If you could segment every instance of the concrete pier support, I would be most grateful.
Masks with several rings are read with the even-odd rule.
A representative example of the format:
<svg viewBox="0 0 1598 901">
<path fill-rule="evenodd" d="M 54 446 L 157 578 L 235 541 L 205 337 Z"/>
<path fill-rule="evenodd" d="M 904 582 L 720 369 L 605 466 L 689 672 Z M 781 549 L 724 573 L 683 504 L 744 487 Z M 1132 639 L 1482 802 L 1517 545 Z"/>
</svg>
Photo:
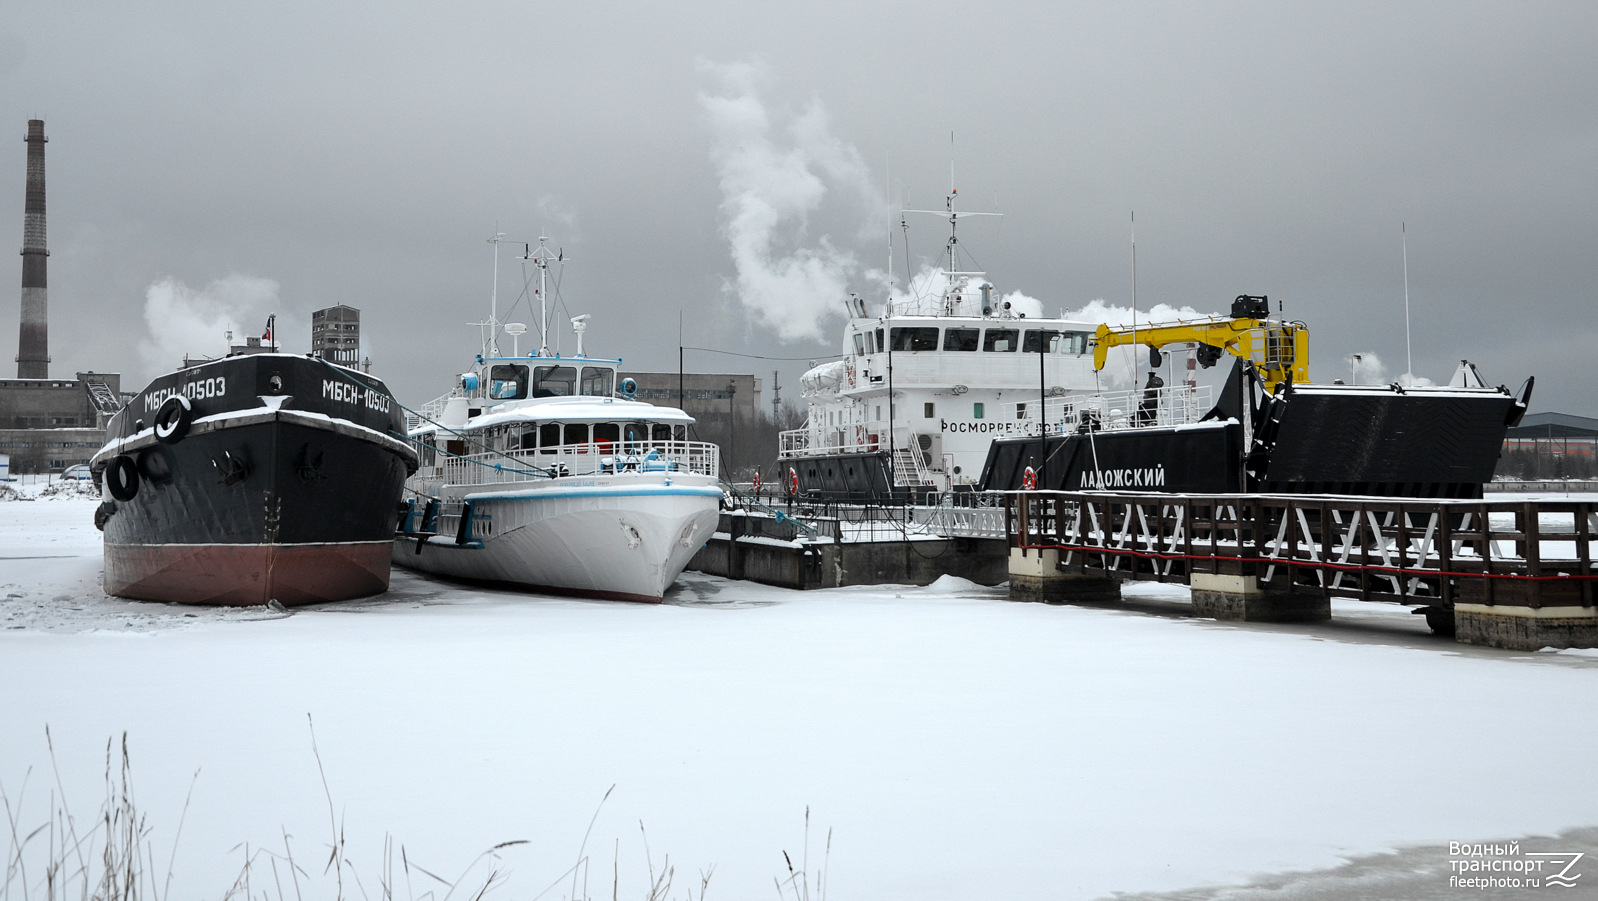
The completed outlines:
<svg viewBox="0 0 1598 901">
<path fill-rule="evenodd" d="M 1193 572 L 1189 578 L 1194 609 L 1198 615 L 1223 620 L 1258 622 L 1311 622 L 1330 620 L 1330 598 L 1325 595 L 1303 594 L 1269 590 L 1261 587 L 1257 577 Z"/>
<path fill-rule="evenodd" d="M 1525 651 L 1535 651 L 1545 647 L 1560 648 L 1598 648 L 1598 607 L 1564 606 L 1549 606 L 1537 608 L 1499 604 L 1455 603 L 1456 639 L 1462 643 Z"/>
<path fill-rule="evenodd" d="M 1120 583 L 1118 579 L 1097 574 L 1073 573 L 1059 569 L 1059 552 L 1055 549 L 1032 549 L 1011 547 L 1009 551 L 1008 569 L 1010 598 L 1017 601 L 1082 604 L 1117 604 L 1121 601 Z"/>
</svg>

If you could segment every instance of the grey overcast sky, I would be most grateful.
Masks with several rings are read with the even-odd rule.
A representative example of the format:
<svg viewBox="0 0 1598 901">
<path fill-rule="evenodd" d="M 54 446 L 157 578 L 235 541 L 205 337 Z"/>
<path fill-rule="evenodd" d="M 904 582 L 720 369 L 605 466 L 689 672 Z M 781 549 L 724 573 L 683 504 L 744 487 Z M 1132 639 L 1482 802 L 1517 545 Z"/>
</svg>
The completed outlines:
<svg viewBox="0 0 1598 901">
<path fill-rule="evenodd" d="M 47 121 L 52 373 L 123 371 L 134 388 L 187 353 L 218 353 L 224 322 L 256 334 L 273 310 L 289 350 L 308 345 L 308 311 L 340 301 L 363 309 L 368 354 L 406 403 L 438 396 L 475 353 L 492 281 L 490 234 L 507 233 L 500 271 L 502 311 L 521 291 L 520 243 L 546 232 L 565 252 L 562 315 L 593 313 L 587 348 L 640 368 L 675 369 L 679 310 L 689 344 L 799 359 L 837 352 L 838 287 L 880 301 L 889 230 L 900 206 L 941 206 L 952 159 L 963 207 L 1004 212 L 1003 222 L 973 222 L 966 243 L 1001 291 L 1022 291 L 1051 311 L 1131 301 L 1129 216 L 1137 211 L 1138 302 L 1221 311 L 1237 293 L 1267 294 L 1312 328 L 1312 378 L 1346 376 L 1349 353 L 1378 354 L 1390 379 L 1405 371 L 1400 223 L 1407 223 L 1415 373 L 1441 382 L 1467 357 L 1495 384 L 1539 377 L 1534 407 L 1598 416 L 1589 386 L 1598 334 L 1598 3 L 1439 3 L 704 3 L 72 3 L 7 0 L 0 24 L 0 174 L 0 234 L 21 247 L 26 119 Z M 15 356 L 21 257 L 0 253 L 0 353 Z M 783 374 L 791 398 L 803 365 L 693 354 L 689 369 Z M 909 252 L 916 268 L 941 248 L 937 222 L 912 219 Z"/>
</svg>

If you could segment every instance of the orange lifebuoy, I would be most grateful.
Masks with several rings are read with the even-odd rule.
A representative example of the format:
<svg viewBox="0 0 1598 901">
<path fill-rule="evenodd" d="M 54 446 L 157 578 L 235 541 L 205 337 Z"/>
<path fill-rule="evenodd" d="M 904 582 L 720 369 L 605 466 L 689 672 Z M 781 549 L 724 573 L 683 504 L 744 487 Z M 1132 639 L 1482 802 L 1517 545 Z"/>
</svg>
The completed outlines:
<svg viewBox="0 0 1598 901">
<path fill-rule="evenodd" d="M 1035 490 L 1037 485 L 1037 472 L 1029 465 L 1024 471 L 1022 481 L 1022 486 L 1023 490 Z"/>
<path fill-rule="evenodd" d="M 753 476 L 752 485 L 753 490 L 758 493 L 761 490 L 762 482 L 761 476 L 758 472 Z"/>
<path fill-rule="evenodd" d="M 797 495 L 799 490 L 799 482 L 797 473 L 795 469 L 790 466 L 789 475 L 789 484 L 788 486 L 790 495 Z"/>
</svg>

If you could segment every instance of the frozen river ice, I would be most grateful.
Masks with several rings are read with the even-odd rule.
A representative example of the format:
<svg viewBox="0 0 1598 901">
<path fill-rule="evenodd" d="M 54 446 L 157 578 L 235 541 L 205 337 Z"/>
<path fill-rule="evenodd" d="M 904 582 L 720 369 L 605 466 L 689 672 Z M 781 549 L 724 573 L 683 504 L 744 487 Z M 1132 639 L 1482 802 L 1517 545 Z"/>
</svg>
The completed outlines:
<svg viewBox="0 0 1598 901">
<path fill-rule="evenodd" d="M 1136 584 L 1123 610 L 1007 603 L 1005 591 L 962 583 L 795 592 L 687 573 L 665 606 L 578 601 L 451 586 L 399 571 L 385 597 L 293 611 L 219 610 L 120 601 L 101 594 L 92 498 L 0 503 L 0 778 L 20 830 L 46 823 L 57 790 L 79 820 L 92 820 L 104 795 L 106 741 L 127 733 L 137 796 L 163 876 L 190 784 L 194 789 L 173 862 L 172 898 L 222 897 L 241 870 L 243 847 L 291 847 L 314 882 L 328 853 L 329 816 L 307 716 L 364 895 L 376 898 L 386 835 L 416 864 L 453 877 L 496 842 L 527 840 L 500 852 L 510 884 L 492 897 L 534 898 L 575 862 L 591 820 L 587 896 L 610 898 L 614 868 L 624 897 L 639 897 L 668 854 L 679 898 L 713 865 L 707 898 L 771 898 L 786 850 L 800 866 L 809 808 L 809 871 L 825 868 L 829 898 L 1071 898 L 1186 890 L 1182 897 L 1339 897 L 1281 889 L 1266 874 L 1335 868 L 1368 887 L 1384 878 L 1412 897 L 1451 897 L 1447 844 L 1580 831 L 1524 845 L 1588 851 L 1584 883 L 1598 883 L 1598 782 L 1586 760 L 1598 745 L 1598 656 L 1481 650 L 1434 638 L 1404 609 L 1335 602 L 1333 622 L 1314 626 L 1225 624 L 1190 617 L 1184 589 Z M 1267 879 L 1247 896 L 1204 888 Z M 404 898 L 438 887 L 415 874 Z M 571 897 L 569 879 L 543 897 Z"/>
</svg>

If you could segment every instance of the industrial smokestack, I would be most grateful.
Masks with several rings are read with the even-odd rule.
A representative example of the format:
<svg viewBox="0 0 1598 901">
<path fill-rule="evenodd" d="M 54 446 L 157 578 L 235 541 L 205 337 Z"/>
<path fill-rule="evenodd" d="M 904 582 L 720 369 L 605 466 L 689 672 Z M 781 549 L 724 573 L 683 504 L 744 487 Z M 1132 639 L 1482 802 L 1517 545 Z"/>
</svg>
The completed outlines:
<svg viewBox="0 0 1598 901">
<path fill-rule="evenodd" d="M 28 120 L 26 182 L 21 291 L 21 319 L 18 357 L 18 378 L 48 379 L 47 300 L 47 261 L 45 203 L 45 146 L 44 124 L 42 120 Z"/>
</svg>

